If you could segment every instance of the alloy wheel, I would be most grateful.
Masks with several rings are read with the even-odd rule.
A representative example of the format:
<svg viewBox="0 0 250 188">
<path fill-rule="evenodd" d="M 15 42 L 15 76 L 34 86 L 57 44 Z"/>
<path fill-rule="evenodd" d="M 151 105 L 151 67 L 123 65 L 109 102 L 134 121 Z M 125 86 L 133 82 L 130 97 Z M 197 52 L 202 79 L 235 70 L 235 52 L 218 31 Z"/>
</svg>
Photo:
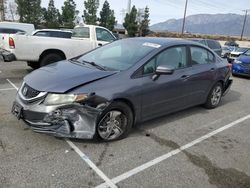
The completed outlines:
<svg viewBox="0 0 250 188">
<path fill-rule="evenodd" d="M 222 89 L 219 85 L 217 86 L 213 89 L 213 91 L 211 97 L 211 103 L 213 106 L 217 106 L 219 103 L 221 99 L 222 93 Z"/>
<path fill-rule="evenodd" d="M 103 140 L 114 140 L 118 138 L 123 134 L 125 130 L 124 130 L 127 124 L 127 117 L 120 111 L 116 110 L 112 110 L 108 112 L 104 115 L 104 116 L 99 123 L 99 124 L 97 129 L 98 133 Z"/>
</svg>

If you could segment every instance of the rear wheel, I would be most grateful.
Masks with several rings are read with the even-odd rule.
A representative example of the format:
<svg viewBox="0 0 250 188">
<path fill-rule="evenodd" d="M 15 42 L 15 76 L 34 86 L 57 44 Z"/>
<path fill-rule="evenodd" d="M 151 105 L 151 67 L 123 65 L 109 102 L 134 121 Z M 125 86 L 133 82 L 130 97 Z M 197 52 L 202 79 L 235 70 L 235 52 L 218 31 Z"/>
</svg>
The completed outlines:
<svg viewBox="0 0 250 188">
<path fill-rule="evenodd" d="M 43 57 L 40 61 L 40 67 L 48 65 L 52 63 L 60 61 L 64 59 L 61 55 L 54 53 L 50 53 L 52 54 L 48 54 Z"/>
<path fill-rule="evenodd" d="M 204 105 L 206 108 L 211 109 L 216 108 L 219 104 L 221 100 L 223 93 L 223 91 L 222 84 L 219 82 L 214 85 L 214 86 L 211 90 L 208 96 L 206 103 Z"/>
<path fill-rule="evenodd" d="M 123 138 L 127 136 L 132 126 L 133 122 L 133 114 L 129 106 L 124 103 L 120 102 L 115 102 L 109 106 L 102 114 L 97 122 L 97 126 L 96 133 L 98 137 L 99 138 L 104 141 L 109 141 L 118 140 Z"/>
</svg>

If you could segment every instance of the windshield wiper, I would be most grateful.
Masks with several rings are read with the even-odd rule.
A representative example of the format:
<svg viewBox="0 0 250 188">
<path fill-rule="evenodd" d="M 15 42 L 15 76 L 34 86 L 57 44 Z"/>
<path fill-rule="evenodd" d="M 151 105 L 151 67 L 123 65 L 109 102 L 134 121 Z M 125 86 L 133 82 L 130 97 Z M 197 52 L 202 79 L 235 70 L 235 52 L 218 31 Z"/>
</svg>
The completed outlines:
<svg viewBox="0 0 250 188">
<path fill-rule="evenodd" d="M 101 70 L 106 70 L 106 68 L 100 65 L 95 63 L 96 62 L 90 62 L 83 60 L 81 61 L 84 63 L 89 64 Z"/>
</svg>

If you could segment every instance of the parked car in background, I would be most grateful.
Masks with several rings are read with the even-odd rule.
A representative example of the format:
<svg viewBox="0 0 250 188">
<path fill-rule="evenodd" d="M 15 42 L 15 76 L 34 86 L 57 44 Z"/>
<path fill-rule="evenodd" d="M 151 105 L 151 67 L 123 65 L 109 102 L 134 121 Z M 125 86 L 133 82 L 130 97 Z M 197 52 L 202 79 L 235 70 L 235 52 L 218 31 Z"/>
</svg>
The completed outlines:
<svg viewBox="0 0 250 188">
<path fill-rule="evenodd" d="M 34 36 L 47 37 L 65 38 L 71 38 L 72 36 L 72 31 L 63 30 L 53 29 L 40 29 L 42 30 L 38 30 L 34 31 L 32 35 Z"/>
<path fill-rule="evenodd" d="M 201 104 L 210 109 L 217 107 L 220 103 L 222 96 L 226 94 L 232 84 L 230 67 L 210 49 L 195 42 L 184 40 L 160 38 L 141 38 L 118 40 L 73 59 L 66 60 L 42 67 L 26 76 L 13 105 L 12 112 L 19 119 L 23 119 L 34 131 L 58 136 L 85 139 L 90 139 L 97 137 L 105 141 L 117 140 L 126 137 L 134 124 Z"/>
<path fill-rule="evenodd" d="M 219 42 L 215 40 L 209 39 L 193 38 L 192 39 L 188 39 L 196 42 L 197 42 L 206 46 L 210 48 L 211 49 L 220 56 L 221 56 L 222 50 L 222 48 Z"/>
<path fill-rule="evenodd" d="M 103 27 L 91 25 L 81 25 L 83 26 L 78 26 L 73 29 L 71 39 L 67 38 L 44 37 L 38 36 L 20 35 L 16 35 L 10 34 L 5 40 L 3 47 L 4 52 L 2 54 L 4 61 L 13 61 L 18 60 L 23 61 L 27 61 L 28 65 L 33 68 L 36 68 L 44 66 L 54 62 L 75 57 L 108 43 L 116 40 L 116 37 L 107 29 Z"/>
<path fill-rule="evenodd" d="M 233 61 L 232 68 L 232 74 L 235 75 L 239 75 L 246 76 L 250 77 L 250 49 L 246 51 L 236 59 Z"/>
<path fill-rule="evenodd" d="M 224 45 L 227 46 L 235 47 L 239 47 L 239 44 L 234 41 L 226 41 Z"/>
<path fill-rule="evenodd" d="M 249 49 L 250 49 L 249 47 L 238 47 L 240 48 L 235 48 L 235 50 L 231 52 L 230 53 L 227 57 L 228 62 L 231 63 L 236 59 L 238 58 L 236 57 L 238 57 Z"/>
<path fill-rule="evenodd" d="M 221 57 L 223 58 L 227 58 L 227 57 L 231 52 L 235 50 L 236 47 L 232 46 L 223 46 L 222 49 Z"/>
</svg>

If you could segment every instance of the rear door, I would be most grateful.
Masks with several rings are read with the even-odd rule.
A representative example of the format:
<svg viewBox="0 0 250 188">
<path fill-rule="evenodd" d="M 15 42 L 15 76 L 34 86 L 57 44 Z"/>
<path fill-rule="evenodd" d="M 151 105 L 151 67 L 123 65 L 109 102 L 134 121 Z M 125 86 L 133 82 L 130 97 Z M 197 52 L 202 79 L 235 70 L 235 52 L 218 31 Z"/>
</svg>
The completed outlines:
<svg viewBox="0 0 250 188">
<path fill-rule="evenodd" d="M 208 90 L 211 88 L 216 78 L 217 70 L 218 72 L 217 67 L 215 63 L 216 59 L 213 53 L 208 50 L 208 49 L 198 46 L 190 46 L 190 55 L 192 66 L 193 72 L 191 78 L 190 76 L 190 80 L 192 83 L 193 92 L 192 103 L 197 104 L 199 104 L 205 100 L 207 95 Z"/>
</svg>

